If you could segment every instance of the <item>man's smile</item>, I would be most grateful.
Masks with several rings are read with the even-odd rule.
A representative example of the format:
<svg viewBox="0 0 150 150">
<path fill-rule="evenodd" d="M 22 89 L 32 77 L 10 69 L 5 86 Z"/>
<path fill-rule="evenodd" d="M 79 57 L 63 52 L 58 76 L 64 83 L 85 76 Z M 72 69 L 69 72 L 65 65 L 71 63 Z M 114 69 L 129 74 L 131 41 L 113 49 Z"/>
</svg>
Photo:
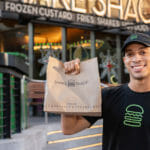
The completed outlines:
<svg viewBox="0 0 150 150">
<path fill-rule="evenodd" d="M 134 72 L 139 72 L 143 70 L 146 66 L 146 64 L 140 65 L 142 64 L 138 65 L 132 65 L 131 67 Z"/>
</svg>

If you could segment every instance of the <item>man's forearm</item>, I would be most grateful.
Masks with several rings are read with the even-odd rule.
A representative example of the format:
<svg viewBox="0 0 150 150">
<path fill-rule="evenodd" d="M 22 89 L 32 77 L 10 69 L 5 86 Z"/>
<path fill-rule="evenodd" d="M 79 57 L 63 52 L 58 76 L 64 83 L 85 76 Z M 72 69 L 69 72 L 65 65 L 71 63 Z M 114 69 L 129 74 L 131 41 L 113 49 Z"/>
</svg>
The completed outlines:
<svg viewBox="0 0 150 150">
<path fill-rule="evenodd" d="M 81 116 L 68 115 L 62 114 L 61 116 L 61 120 L 62 130 L 64 134 L 68 134 L 67 135 L 76 133 L 90 126 L 90 123 Z"/>
<path fill-rule="evenodd" d="M 79 117 L 71 115 L 61 114 L 61 122 L 62 130 L 64 134 L 73 134 L 74 128 L 74 126 L 77 124 L 78 120 L 77 122 L 78 119 L 77 118 Z"/>
</svg>

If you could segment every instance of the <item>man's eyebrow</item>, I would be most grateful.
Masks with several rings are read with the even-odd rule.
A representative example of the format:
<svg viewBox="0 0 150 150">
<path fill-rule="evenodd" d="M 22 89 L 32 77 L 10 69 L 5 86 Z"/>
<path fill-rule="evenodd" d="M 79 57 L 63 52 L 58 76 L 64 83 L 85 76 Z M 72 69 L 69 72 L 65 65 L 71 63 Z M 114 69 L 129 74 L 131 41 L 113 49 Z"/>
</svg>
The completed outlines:
<svg viewBox="0 0 150 150">
<path fill-rule="evenodd" d="M 128 48 L 124 50 L 126 51 L 124 52 L 129 52 L 134 51 L 132 49 Z"/>
<path fill-rule="evenodd" d="M 130 52 L 134 50 L 130 48 L 126 48 L 125 51 L 126 52 Z M 147 47 L 143 45 L 144 46 L 139 47 L 138 50 L 141 50 L 147 48 Z"/>
<path fill-rule="evenodd" d="M 147 48 L 147 47 L 143 45 L 144 46 L 142 46 L 138 49 L 143 49 Z"/>
</svg>

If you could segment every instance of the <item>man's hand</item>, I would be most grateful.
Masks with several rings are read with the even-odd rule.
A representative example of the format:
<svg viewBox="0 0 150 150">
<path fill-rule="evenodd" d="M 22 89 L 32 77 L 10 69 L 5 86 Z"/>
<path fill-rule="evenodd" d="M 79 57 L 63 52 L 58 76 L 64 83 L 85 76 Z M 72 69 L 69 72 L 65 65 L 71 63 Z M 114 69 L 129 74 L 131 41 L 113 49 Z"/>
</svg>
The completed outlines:
<svg viewBox="0 0 150 150">
<path fill-rule="evenodd" d="M 76 75 L 80 73 L 80 59 L 77 58 L 77 59 L 67 62 L 64 63 L 64 65 L 65 73 L 68 74 Z"/>
</svg>

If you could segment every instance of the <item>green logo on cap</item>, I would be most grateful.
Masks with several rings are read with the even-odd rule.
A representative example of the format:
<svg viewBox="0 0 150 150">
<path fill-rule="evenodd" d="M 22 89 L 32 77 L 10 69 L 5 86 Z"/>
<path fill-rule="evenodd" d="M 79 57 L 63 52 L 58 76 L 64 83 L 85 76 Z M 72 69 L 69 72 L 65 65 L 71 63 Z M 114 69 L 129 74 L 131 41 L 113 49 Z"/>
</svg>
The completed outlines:
<svg viewBox="0 0 150 150">
<path fill-rule="evenodd" d="M 138 36 L 137 35 L 133 35 L 129 38 L 132 40 L 137 39 Z"/>
</svg>

